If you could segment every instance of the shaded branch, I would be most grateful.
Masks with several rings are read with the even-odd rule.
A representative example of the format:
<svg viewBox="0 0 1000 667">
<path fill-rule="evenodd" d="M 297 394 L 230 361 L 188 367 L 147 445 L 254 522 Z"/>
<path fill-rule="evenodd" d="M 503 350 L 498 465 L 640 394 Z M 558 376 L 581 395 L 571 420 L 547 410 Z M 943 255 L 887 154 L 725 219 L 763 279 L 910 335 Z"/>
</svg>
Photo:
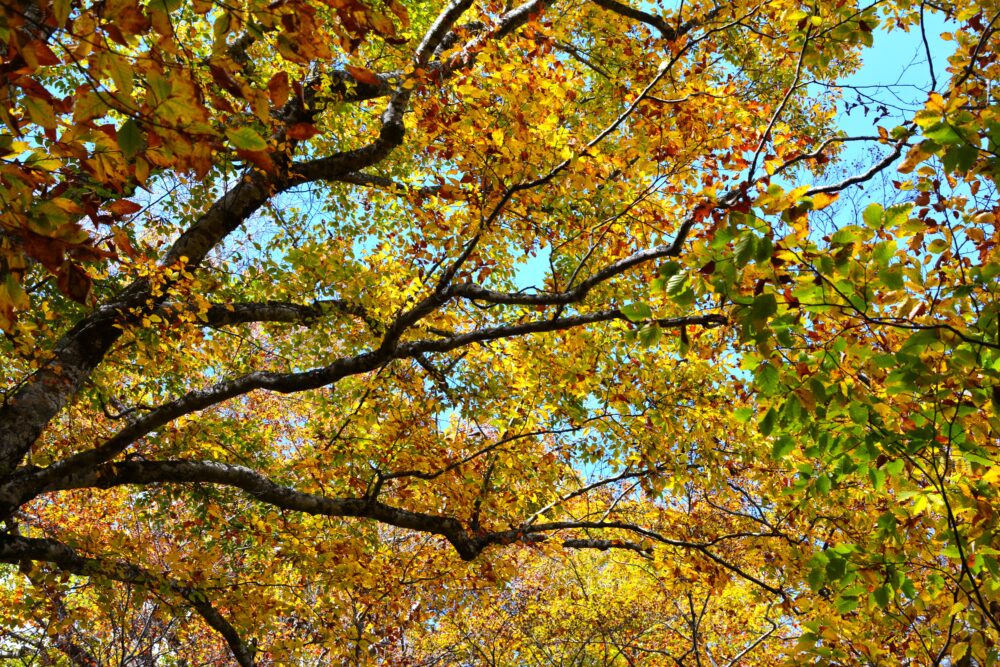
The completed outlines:
<svg viewBox="0 0 1000 667">
<path fill-rule="evenodd" d="M 102 577 L 124 583 L 148 588 L 155 584 L 179 596 L 201 616 L 205 622 L 224 638 L 241 667 L 255 667 L 254 652 L 242 639 L 237 631 L 215 608 L 203 593 L 191 587 L 185 586 L 130 563 L 119 561 L 111 561 L 84 556 L 63 543 L 51 539 L 29 538 L 7 534 L 0 536 L 0 562 L 15 564 L 30 561 L 50 563 L 63 571 L 87 577 Z"/>
</svg>

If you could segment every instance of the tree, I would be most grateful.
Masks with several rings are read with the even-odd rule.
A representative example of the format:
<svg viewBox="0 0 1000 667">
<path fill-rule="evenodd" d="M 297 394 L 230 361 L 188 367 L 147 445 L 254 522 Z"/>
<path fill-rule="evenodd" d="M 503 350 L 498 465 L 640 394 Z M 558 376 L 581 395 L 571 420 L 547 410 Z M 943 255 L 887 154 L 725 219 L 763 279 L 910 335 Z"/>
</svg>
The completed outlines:
<svg viewBox="0 0 1000 667">
<path fill-rule="evenodd" d="M 1000 7 L 994 2 L 798 2 L 783 0 L 625 4 L 619 0 L 507 3 L 304 0 L 14 0 L 0 8 L 0 319 L 4 394 L 0 414 L 0 663 L 8 665 L 604 664 L 993 664 L 998 658 L 1000 588 L 996 528 L 1000 392 L 1000 238 L 997 233 L 1000 114 L 995 88 Z M 916 108 L 894 98 L 897 88 L 850 88 L 850 78 L 878 42 L 899 31 L 917 35 L 927 58 Z M 847 134 L 837 114 L 847 106 L 880 110 L 865 134 Z M 955 48 L 946 65 L 931 57 L 935 30 Z"/>
</svg>

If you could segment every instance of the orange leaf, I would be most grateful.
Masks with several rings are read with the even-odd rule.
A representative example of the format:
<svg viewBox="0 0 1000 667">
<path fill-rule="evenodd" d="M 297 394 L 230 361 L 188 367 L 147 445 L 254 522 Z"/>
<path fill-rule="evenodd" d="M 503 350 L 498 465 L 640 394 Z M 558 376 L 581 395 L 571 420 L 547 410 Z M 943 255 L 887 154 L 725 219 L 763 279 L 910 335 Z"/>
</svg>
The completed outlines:
<svg viewBox="0 0 1000 667">
<path fill-rule="evenodd" d="M 389 0 L 387 7 L 400 19 L 402 27 L 408 28 L 410 24 L 407 8 L 398 0 Z"/>
<path fill-rule="evenodd" d="M 298 123 L 289 127 L 287 131 L 288 138 L 299 140 L 307 140 L 320 133 L 319 131 L 312 123 Z"/>
<path fill-rule="evenodd" d="M 354 79 L 360 83 L 376 86 L 382 85 L 382 80 L 373 72 L 366 68 L 347 65 L 346 68 L 348 72 Z"/>
<path fill-rule="evenodd" d="M 238 149 L 235 151 L 240 158 L 255 165 L 259 169 L 266 172 L 271 173 L 275 172 L 276 166 L 270 157 L 267 151 L 254 151 Z"/>
<path fill-rule="evenodd" d="M 113 232 L 114 242 L 118 249 L 122 250 L 127 256 L 133 259 L 137 258 L 139 254 L 132 244 L 126 232 L 122 228 L 114 227 Z"/>
<path fill-rule="evenodd" d="M 274 75 L 270 80 L 267 85 L 269 95 L 272 102 L 276 107 L 281 107 L 287 102 L 290 92 L 289 78 L 286 72 L 282 71 Z"/>
</svg>

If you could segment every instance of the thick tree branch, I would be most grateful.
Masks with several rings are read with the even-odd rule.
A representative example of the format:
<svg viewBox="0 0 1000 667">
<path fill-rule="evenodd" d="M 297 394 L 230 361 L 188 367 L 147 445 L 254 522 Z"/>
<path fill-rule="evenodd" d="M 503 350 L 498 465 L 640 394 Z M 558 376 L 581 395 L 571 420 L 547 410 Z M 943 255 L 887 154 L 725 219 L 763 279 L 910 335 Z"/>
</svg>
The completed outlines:
<svg viewBox="0 0 1000 667">
<path fill-rule="evenodd" d="M 334 313 L 349 315 L 358 318 L 371 326 L 375 322 L 364 308 L 347 300 L 335 299 L 322 299 L 308 305 L 277 301 L 233 303 L 229 304 L 212 304 L 204 314 L 204 322 L 211 326 L 222 326 L 258 322 L 284 323 L 308 325 Z M 168 304 L 162 310 L 167 317 L 175 316 L 185 311 L 192 312 L 194 307 L 177 304 Z"/>
</svg>

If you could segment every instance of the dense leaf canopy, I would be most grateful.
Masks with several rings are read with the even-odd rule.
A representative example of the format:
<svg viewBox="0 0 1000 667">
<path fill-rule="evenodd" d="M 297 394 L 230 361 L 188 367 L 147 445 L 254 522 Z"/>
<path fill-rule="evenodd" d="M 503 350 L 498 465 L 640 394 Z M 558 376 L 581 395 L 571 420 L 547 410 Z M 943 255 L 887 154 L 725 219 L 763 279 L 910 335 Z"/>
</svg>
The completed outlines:
<svg viewBox="0 0 1000 667">
<path fill-rule="evenodd" d="M 1000 302 L 1000 101 L 997 94 L 1000 5 L 996 1 L 686 0 L 671 3 L 610 0 L 431 0 L 6 0 L 0 8 L 0 600 L 0 665 L 780 665 L 984 665 L 997 663 L 1000 634 Z M 864 70 L 908 37 L 920 58 L 905 74 L 884 65 L 875 85 L 856 83 Z"/>
</svg>

